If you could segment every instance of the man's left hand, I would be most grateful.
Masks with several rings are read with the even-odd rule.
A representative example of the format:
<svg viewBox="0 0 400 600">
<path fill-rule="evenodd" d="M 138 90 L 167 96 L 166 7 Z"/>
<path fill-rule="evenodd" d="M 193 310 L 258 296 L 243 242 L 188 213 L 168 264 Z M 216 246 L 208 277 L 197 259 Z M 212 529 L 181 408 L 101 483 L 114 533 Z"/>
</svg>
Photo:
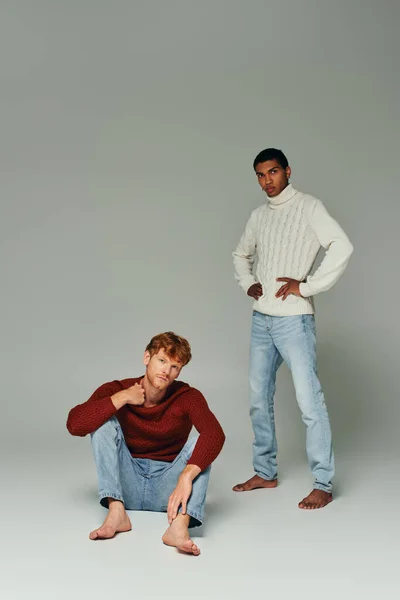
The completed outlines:
<svg viewBox="0 0 400 600">
<path fill-rule="evenodd" d="M 282 301 L 286 300 L 287 296 L 290 294 L 300 297 L 302 297 L 299 289 L 300 281 L 290 278 L 282 277 L 284 278 L 277 278 L 277 281 L 281 282 L 285 282 L 276 293 L 276 298 L 282 297 Z"/>
<path fill-rule="evenodd" d="M 179 508 L 182 504 L 182 514 L 186 514 L 187 503 L 192 491 L 192 481 L 191 477 L 185 474 L 181 474 L 176 487 L 170 496 L 167 509 L 168 519 L 169 525 L 175 519 L 178 513 Z"/>
</svg>

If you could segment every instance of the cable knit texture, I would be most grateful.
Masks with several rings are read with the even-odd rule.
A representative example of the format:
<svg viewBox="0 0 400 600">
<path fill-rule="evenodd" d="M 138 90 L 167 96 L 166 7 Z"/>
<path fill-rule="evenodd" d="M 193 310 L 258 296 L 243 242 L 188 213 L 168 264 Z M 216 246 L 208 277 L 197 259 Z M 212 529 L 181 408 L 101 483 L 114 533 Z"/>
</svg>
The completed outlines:
<svg viewBox="0 0 400 600">
<path fill-rule="evenodd" d="M 290 183 L 278 196 L 268 199 L 267 203 L 254 210 L 251 215 L 240 241 L 233 255 L 237 281 L 246 293 L 253 283 L 261 282 L 264 294 L 253 305 L 254 310 L 273 316 L 285 316 L 314 313 L 313 295 L 326 290 L 333 286 L 345 270 L 353 248 L 345 232 L 329 214 L 321 201 L 311 196 L 297 191 Z M 284 283 L 276 281 L 279 277 L 288 277 L 301 281 L 300 288 L 301 298 L 290 294 L 284 302 L 274 295 Z M 313 275 L 309 275 L 321 246 L 326 250 L 325 257 Z M 255 277 L 253 273 L 253 265 L 257 254 L 258 262 Z"/>
<path fill-rule="evenodd" d="M 126 405 L 117 411 L 111 399 L 112 395 L 141 381 L 141 377 L 106 383 L 99 387 L 85 403 L 76 406 L 70 411 L 67 422 L 67 430 L 74 436 L 84 436 L 95 431 L 115 414 L 123 430 L 126 443 L 133 457 L 172 462 L 182 449 L 187 440 L 193 425 L 200 435 L 188 464 L 195 464 L 203 470 L 213 462 L 220 452 L 224 443 L 225 437 L 219 422 L 209 408 L 204 396 L 196 389 L 183 382 L 174 381 L 168 389 L 167 394 L 161 403 L 154 407 Z"/>
</svg>

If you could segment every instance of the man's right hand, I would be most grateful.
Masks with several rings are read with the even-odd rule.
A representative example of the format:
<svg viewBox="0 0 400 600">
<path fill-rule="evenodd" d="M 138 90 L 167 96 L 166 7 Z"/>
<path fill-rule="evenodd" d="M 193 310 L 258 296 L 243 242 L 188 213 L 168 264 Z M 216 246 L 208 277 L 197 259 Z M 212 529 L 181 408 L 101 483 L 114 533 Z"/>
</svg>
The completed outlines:
<svg viewBox="0 0 400 600">
<path fill-rule="evenodd" d="M 257 302 L 259 298 L 263 295 L 263 291 L 262 286 L 260 283 L 256 283 L 251 286 L 250 287 L 247 292 L 247 295 L 254 298 Z"/>
<path fill-rule="evenodd" d="M 114 405 L 118 410 L 126 404 L 135 405 L 143 405 L 145 401 L 144 392 L 144 388 L 140 384 L 136 383 L 134 385 L 111 396 L 111 399 Z"/>
</svg>

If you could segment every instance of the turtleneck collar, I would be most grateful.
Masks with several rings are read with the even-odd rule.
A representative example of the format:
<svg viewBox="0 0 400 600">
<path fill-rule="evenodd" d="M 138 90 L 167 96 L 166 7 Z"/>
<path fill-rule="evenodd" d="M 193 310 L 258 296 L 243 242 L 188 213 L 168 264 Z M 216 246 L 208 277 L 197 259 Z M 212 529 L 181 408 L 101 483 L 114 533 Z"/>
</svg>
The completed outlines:
<svg viewBox="0 0 400 600">
<path fill-rule="evenodd" d="M 295 195 L 298 191 L 291 185 L 293 184 L 288 184 L 281 193 L 276 196 L 272 198 L 268 197 L 268 204 L 270 208 L 275 209 L 283 205 L 288 203 Z"/>
</svg>

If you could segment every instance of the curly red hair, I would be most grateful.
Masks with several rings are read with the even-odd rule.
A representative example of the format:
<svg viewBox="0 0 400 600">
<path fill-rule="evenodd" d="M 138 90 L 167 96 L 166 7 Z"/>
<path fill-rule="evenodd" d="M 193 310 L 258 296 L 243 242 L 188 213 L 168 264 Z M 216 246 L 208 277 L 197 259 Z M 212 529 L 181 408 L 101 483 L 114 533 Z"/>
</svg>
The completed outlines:
<svg viewBox="0 0 400 600">
<path fill-rule="evenodd" d="M 150 355 L 151 356 L 158 353 L 161 349 L 164 350 L 168 357 L 173 359 L 177 358 L 184 366 L 189 363 L 192 357 L 190 344 L 186 339 L 171 332 L 166 332 L 158 334 L 152 338 L 146 348 Z"/>
</svg>

